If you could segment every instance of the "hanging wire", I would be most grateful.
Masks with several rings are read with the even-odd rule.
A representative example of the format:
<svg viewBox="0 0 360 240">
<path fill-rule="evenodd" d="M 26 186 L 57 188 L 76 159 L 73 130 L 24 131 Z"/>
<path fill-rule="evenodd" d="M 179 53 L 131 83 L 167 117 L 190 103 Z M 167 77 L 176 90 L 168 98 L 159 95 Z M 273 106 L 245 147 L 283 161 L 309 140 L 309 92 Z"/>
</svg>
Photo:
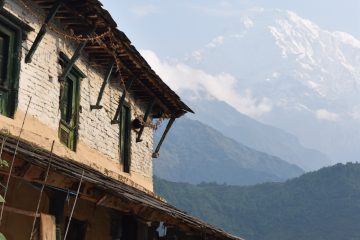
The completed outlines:
<svg viewBox="0 0 360 240">
<path fill-rule="evenodd" d="M 84 170 L 83 170 L 79 185 L 78 186 L 78 187 L 75 199 L 73 205 L 70 216 L 69 217 L 68 223 L 66 229 L 64 237 L 64 240 L 66 240 L 69 228 L 73 214 L 77 201 L 79 194 L 80 190 L 84 175 Z"/>
<path fill-rule="evenodd" d="M 10 181 L 16 156 L 20 140 L 21 134 L 22 134 L 25 122 L 28 112 L 29 108 L 31 103 L 32 97 L 30 97 L 25 114 L 20 131 L 18 136 L 17 139 L 16 147 L 15 148 L 14 153 L 10 167 L 9 174 L 7 180 L 3 198 L 4 198 L 4 201 L 6 201 L 7 194 Z M 2 203 L 2 204 L 0 216 L 0 226 L 1 226 L 5 202 Z"/>
<path fill-rule="evenodd" d="M 34 236 L 36 222 L 37 216 L 39 210 L 42 197 L 43 192 L 45 187 L 50 170 L 51 165 L 53 156 L 53 150 L 55 141 L 52 142 L 51 150 L 49 158 L 49 161 L 45 177 L 41 188 L 37 205 L 36 212 L 34 216 L 30 238 L 30 240 L 32 240 Z"/>
</svg>

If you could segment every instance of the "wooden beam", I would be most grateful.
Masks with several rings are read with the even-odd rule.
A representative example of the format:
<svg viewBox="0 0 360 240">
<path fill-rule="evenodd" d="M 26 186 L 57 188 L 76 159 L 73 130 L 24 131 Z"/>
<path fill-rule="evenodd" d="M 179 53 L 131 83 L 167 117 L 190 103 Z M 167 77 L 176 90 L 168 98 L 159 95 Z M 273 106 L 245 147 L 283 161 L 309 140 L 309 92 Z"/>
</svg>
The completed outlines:
<svg viewBox="0 0 360 240">
<path fill-rule="evenodd" d="M 97 206 L 102 204 L 108 197 L 108 195 L 106 194 L 104 195 L 102 195 L 104 196 L 100 198 L 96 203 Z"/>
<path fill-rule="evenodd" d="M 159 99 L 157 97 L 153 92 L 153 91 L 149 89 L 149 87 L 145 85 L 142 81 L 138 80 L 137 83 L 139 83 L 144 89 L 151 97 L 155 97 L 160 101 L 157 101 L 157 105 L 158 103 L 161 107 L 162 108 L 169 113 L 171 113 L 170 109 Z M 131 70 L 130 69 L 130 68 L 126 66 L 122 59 L 121 59 L 118 57 L 117 56 L 118 61 L 116 62 L 120 65 L 117 67 L 120 67 L 124 69 L 126 74 L 130 76 L 134 76 L 134 77 L 138 78 L 136 72 Z M 113 53 L 107 48 L 103 49 L 111 55 L 113 55 Z M 106 43 L 104 43 L 100 40 L 98 40 L 98 42 L 99 46 Z M 121 49 L 115 49 L 119 51 Z M 115 125 L 118 122 L 114 122 Z"/>
<path fill-rule="evenodd" d="M 153 158 L 158 158 L 159 156 L 159 152 L 162 144 L 165 138 L 173 124 L 175 120 L 175 119 L 173 116 L 169 121 L 163 134 L 157 146 L 155 151 L 152 155 Z"/>
<path fill-rule="evenodd" d="M 67 64 L 60 78 L 61 81 L 65 81 L 68 74 L 69 74 L 73 67 L 75 63 L 78 59 L 80 56 L 82 51 L 85 47 L 89 41 L 90 40 L 85 40 L 80 43 L 74 53 L 74 54 L 70 60 Z M 89 31 L 88 36 L 92 36 L 90 35 L 95 32 L 96 28 L 95 24 L 92 29 Z"/>
<path fill-rule="evenodd" d="M 96 104 L 94 105 L 90 105 L 90 110 L 97 109 L 101 109 L 103 106 L 100 105 L 101 100 L 106 86 L 108 83 L 112 72 L 115 64 L 115 61 L 113 61 L 113 62 L 109 67 L 107 70 L 106 74 L 101 87 L 100 90 L 97 100 Z"/>
<path fill-rule="evenodd" d="M 47 31 L 47 27 L 50 21 L 54 18 L 62 3 L 61 0 L 58 0 L 53 6 L 49 12 L 45 20 L 45 21 L 35 39 L 30 49 L 25 58 L 25 63 L 30 63 L 35 52 L 38 47 L 44 36 Z"/>
<path fill-rule="evenodd" d="M 12 213 L 18 214 L 30 217 L 40 217 L 40 214 L 36 214 L 35 212 L 19 209 L 14 207 L 4 206 L 4 211 L 6 211 Z"/>
<path fill-rule="evenodd" d="M 141 80 L 137 80 L 139 81 L 136 81 L 136 83 L 140 84 L 148 95 L 149 95 L 153 98 L 157 99 L 156 103 L 160 105 L 163 109 L 168 111 L 168 113 L 172 113 L 171 112 L 167 106 L 154 94 L 152 90 L 150 90 L 148 86 L 146 86 Z"/>
<path fill-rule="evenodd" d="M 143 118 L 143 123 L 140 129 L 137 137 L 136 142 L 140 142 L 142 141 L 141 137 L 145 127 L 145 125 L 151 112 L 156 101 L 155 97 L 154 99 L 153 97 L 149 105 L 148 106 L 148 107 Z"/>
<path fill-rule="evenodd" d="M 115 115 L 112 121 L 111 120 L 111 124 L 119 124 L 119 119 L 118 119 L 120 115 L 122 107 L 125 101 L 125 98 L 127 94 L 128 89 L 132 86 L 131 85 L 135 78 L 133 76 L 129 78 L 126 83 L 125 88 L 122 95 L 121 96 L 119 100 L 119 104 L 117 109 L 115 113 Z"/>
<path fill-rule="evenodd" d="M 18 174 L 20 177 L 24 177 L 27 173 L 31 167 L 32 165 L 28 162 L 26 162 L 22 165 L 24 166 L 18 167 L 16 169 L 17 176 Z"/>
</svg>

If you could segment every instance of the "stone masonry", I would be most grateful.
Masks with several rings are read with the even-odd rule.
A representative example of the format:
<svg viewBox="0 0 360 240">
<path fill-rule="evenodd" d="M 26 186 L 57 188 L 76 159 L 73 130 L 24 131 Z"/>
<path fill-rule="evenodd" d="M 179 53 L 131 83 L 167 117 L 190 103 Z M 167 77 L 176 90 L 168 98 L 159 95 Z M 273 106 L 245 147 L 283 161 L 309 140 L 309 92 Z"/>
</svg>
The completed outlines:
<svg viewBox="0 0 360 240">
<path fill-rule="evenodd" d="M 131 161 L 130 174 L 123 173 L 119 160 L 119 127 L 110 123 L 115 113 L 118 103 L 119 96 L 122 92 L 119 83 L 113 83 L 106 86 L 102 101 L 103 109 L 90 111 L 90 105 L 95 104 L 106 69 L 99 69 L 92 67 L 88 64 L 86 55 L 82 55 L 75 65 L 87 76 L 81 82 L 79 145 L 83 145 L 85 149 L 93 150 L 102 155 L 102 160 L 92 159 L 80 159 L 80 161 L 91 162 L 104 172 L 112 172 L 113 178 L 118 174 L 126 177 L 138 184 L 144 185 L 143 181 L 148 182 L 144 187 L 152 191 L 152 165 L 153 133 L 152 128 L 145 128 L 142 142 L 136 144 L 136 134 L 132 129 L 131 140 Z M 31 8 L 27 9 L 20 1 L 14 0 L 5 2 L 5 9 L 9 11 L 32 27 L 35 31 L 29 32 L 22 45 L 20 78 L 19 85 L 19 101 L 17 111 L 25 112 L 30 96 L 32 96 L 32 101 L 29 110 L 29 115 L 47 127 L 51 132 L 56 133 L 59 126 L 60 116 L 59 103 L 60 85 L 58 78 L 61 73 L 61 67 L 58 62 L 60 51 L 71 57 L 77 45 L 75 41 L 67 40 L 62 36 L 50 31 L 45 36 L 33 57 L 32 63 L 26 64 L 23 59 L 30 48 L 41 26 L 44 17 L 43 13 Z M 136 103 L 131 96 L 125 99 L 137 108 L 131 108 L 132 118 L 136 117 L 133 113 L 137 112 L 142 115 L 145 107 Z M 50 140 L 55 134 L 47 135 L 43 128 L 36 133 Z M 110 167 L 101 168 L 103 159 L 111 162 Z M 133 176 L 137 175 L 146 180 L 139 181 Z M 63 150 L 56 153 L 63 155 L 61 151 L 67 151 L 65 145 Z M 60 145 L 58 138 L 54 139 Z"/>
</svg>

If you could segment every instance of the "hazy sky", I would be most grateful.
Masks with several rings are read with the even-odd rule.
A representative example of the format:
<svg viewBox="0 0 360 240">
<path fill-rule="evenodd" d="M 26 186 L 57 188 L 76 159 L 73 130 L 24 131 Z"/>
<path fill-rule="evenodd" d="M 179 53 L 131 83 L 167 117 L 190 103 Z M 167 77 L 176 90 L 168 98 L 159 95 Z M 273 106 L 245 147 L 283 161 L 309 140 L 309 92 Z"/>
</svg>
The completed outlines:
<svg viewBox="0 0 360 240">
<path fill-rule="evenodd" d="M 321 28 L 333 31 L 344 31 L 349 33 L 360 39 L 360 0 L 296 0 L 239 0 L 235 1 L 209 0 L 185 0 L 181 1 L 169 0 L 138 0 L 126 1 L 102 0 L 105 7 L 112 15 L 119 25 L 120 30 L 124 31 L 138 49 L 150 49 L 154 51 L 162 57 L 180 57 L 202 46 L 217 36 L 225 34 L 232 29 L 245 9 L 254 8 L 276 8 L 294 11 L 302 17 L 307 18 L 320 26 Z"/>
</svg>

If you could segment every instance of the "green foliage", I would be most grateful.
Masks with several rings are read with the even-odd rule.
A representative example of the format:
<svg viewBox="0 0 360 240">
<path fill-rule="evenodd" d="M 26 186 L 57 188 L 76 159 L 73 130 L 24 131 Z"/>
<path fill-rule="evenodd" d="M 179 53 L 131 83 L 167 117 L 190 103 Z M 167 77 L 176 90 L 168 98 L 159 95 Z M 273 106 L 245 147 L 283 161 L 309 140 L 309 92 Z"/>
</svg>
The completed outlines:
<svg viewBox="0 0 360 240">
<path fill-rule="evenodd" d="M 0 168 L 7 167 L 9 167 L 9 165 L 7 161 L 0 158 Z"/>
<path fill-rule="evenodd" d="M 341 239 L 345 240 L 360 239 L 360 164 L 354 163 L 349 163 L 345 165 L 339 164 L 332 167 L 324 168 L 316 172 L 309 173 L 283 183 L 269 183 L 246 187 L 223 185 L 212 183 L 204 183 L 196 185 L 168 182 L 155 177 L 155 191 L 177 207 L 186 211 L 245 239 L 250 240 L 264 239 L 269 240 L 306 240 L 310 239 L 325 240 L 336 240 Z"/>
<path fill-rule="evenodd" d="M 1 233 L 0 234 L 0 240 L 6 240 L 5 236 Z"/>
</svg>

